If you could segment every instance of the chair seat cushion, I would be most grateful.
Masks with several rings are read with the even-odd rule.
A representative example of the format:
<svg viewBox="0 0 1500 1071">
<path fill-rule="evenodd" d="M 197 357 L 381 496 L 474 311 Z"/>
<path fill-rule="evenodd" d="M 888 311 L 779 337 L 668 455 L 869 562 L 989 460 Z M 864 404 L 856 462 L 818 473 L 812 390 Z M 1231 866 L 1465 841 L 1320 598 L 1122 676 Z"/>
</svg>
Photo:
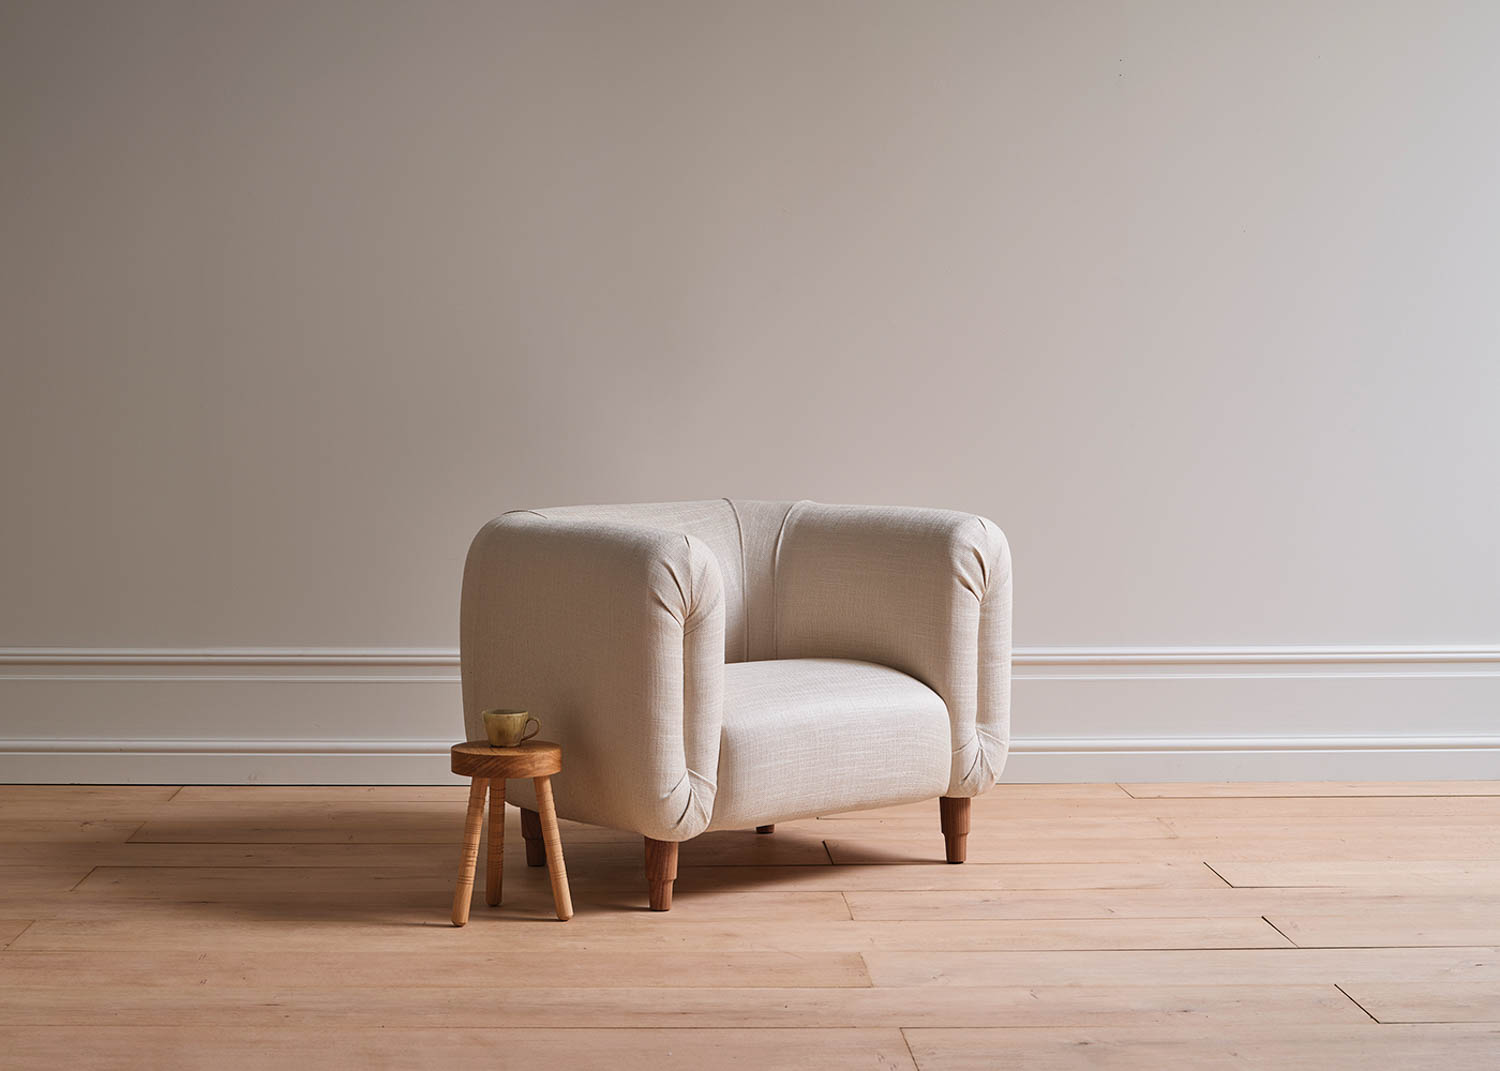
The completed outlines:
<svg viewBox="0 0 1500 1071">
<path fill-rule="evenodd" d="M 790 659 L 729 664 L 725 668 L 724 714 L 715 803 L 710 829 L 742 828 L 817 815 L 939 797 L 948 787 L 951 761 L 950 719 L 944 701 L 923 683 L 896 670 L 871 663 L 836 659 Z"/>
</svg>

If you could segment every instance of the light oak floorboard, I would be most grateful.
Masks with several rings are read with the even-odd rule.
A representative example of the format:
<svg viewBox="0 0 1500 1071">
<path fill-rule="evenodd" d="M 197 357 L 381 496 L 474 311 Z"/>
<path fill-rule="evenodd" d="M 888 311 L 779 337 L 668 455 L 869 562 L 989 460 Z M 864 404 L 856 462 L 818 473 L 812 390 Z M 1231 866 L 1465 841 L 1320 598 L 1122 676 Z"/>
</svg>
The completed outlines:
<svg viewBox="0 0 1500 1071">
<path fill-rule="evenodd" d="M 1500 983 L 1367 983 L 1348 983 L 1344 988 L 1348 996 L 1381 1023 L 1500 1023 Z"/>
<path fill-rule="evenodd" d="M 239 837 L 271 842 L 337 843 L 341 841 L 372 843 L 404 843 L 441 842 L 455 824 L 462 830 L 468 799 L 458 802 L 439 800 L 400 801 L 378 798 L 363 802 L 340 802 L 332 800 L 182 803 L 177 800 L 151 806 L 145 825 L 132 839 L 139 842 L 213 843 L 225 829 Z M 633 844 L 641 838 L 636 834 L 561 819 L 559 829 L 576 843 L 591 842 Z M 512 805 L 506 807 L 507 833 L 520 830 L 520 810 Z M 732 838 L 735 831 L 727 831 L 720 839 Z"/>
<path fill-rule="evenodd" d="M 1260 838 L 1280 841 L 1337 838 L 1372 840 L 1379 838 L 1400 841 L 1417 839 L 1471 836 L 1488 845 L 1500 844 L 1500 824 L 1492 814 L 1452 814 L 1444 816 L 1374 816 L 1350 815 L 1331 817 L 1168 816 L 1158 819 L 1170 833 L 1185 839 L 1222 838 Z"/>
<path fill-rule="evenodd" d="M 477 1002 L 469 1008 L 477 1025 L 472 1029 L 343 1031 L 331 1034 L 326 1028 L 238 1027 L 129 1027 L 102 1025 L 60 1037 L 53 1027 L 0 1028 L 0 1049 L 18 1067 L 57 1067 L 60 1050 L 70 1071 L 118 1071 L 123 1068 L 279 1071 L 301 1068 L 403 1071 L 407 1069 L 497 1067 L 646 1071 L 694 1071 L 727 1067 L 776 1071 L 916 1071 L 899 1029 L 821 1030 L 689 1030 L 591 1029 L 575 1025 L 568 1029 L 540 1030 L 517 1026 L 493 1003 Z"/>
<path fill-rule="evenodd" d="M 995 1071 L 999 1068 L 1023 1068 L 1027 1071 L 1162 1071 L 1173 1067 L 1195 1071 L 1364 1071 L 1399 1068 L 1405 1071 L 1492 1071 L 1500 1044 L 1500 1031 L 1479 1027 L 1450 1026 L 1386 1027 L 1367 1025 L 1291 1028 L 1278 1022 L 1258 1026 L 1201 1031 L 1186 1027 L 1097 1027 L 1032 1030 L 967 1030 L 911 1029 L 904 1032 L 921 1071 Z"/>
<path fill-rule="evenodd" d="M 1152 917 L 1169 918 L 1270 916 L 1273 922 L 1280 917 L 1330 916 L 1351 921 L 1372 913 L 1401 912 L 1431 919 L 1444 917 L 1481 919 L 1488 915 L 1500 918 L 1500 895 L 1476 896 L 1466 891 L 1403 894 L 1353 889 L 1325 889 L 1231 888 L 1221 884 L 1218 888 L 1183 889 L 1016 891 L 846 891 L 845 896 L 855 920 L 942 919 L 984 919 Z"/>
<path fill-rule="evenodd" d="M 113 806 L 143 802 L 161 803 L 169 801 L 182 790 L 179 786 L 127 785 L 108 786 L 62 785 L 0 785 L 0 821 L 9 813 L 9 807 L 13 805 L 50 802 L 62 806 L 86 804 L 94 807 L 96 816 L 102 810 Z"/>
<path fill-rule="evenodd" d="M 88 820 L 60 819 L 56 820 L 36 819 L 11 819 L 0 817 L 0 842 L 76 842 L 123 841 L 130 837 L 142 823 L 136 821 Z"/>
<path fill-rule="evenodd" d="M 863 953 L 874 984 L 882 986 L 1049 985 L 1128 985 L 1337 984 L 1359 981 L 1500 981 L 1500 951 L 1494 948 L 1368 948 L 1340 949 L 1281 948 L 1264 949 L 1170 951 L 944 952 L 882 951 Z"/>
<path fill-rule="evenodd" d="M 1426 890 L 1441 889 L 1459 891 L 1487 890 L 1500 896 L 1500 860 L 1456 860 L 1403 861 L 1399 867 L 1384 861 L 1247 861 L 1211 859 L 1207 862 L 1219 876 L 1235 887 L 1329 887 L 1388 890 Z"/>
<path fill-rule="evenodd" d="M 948 865 L 940 853 L 934 858 L 912 864 L 850 865 L 823 868 L 803 867 L 697 867 L 680 870 L 676 885 L 677 895 L 695 890 L 733 887 L 837 888 L 843 890 L 894 890 L 961 889 L 985 890 L 1187 888 L 1218 888 L 1224 881 L 1199 861 L 1128 863 L 1038 863 L 984 864 L 971 861 L 961 866 Z"/>
<path fill-rule="evenodd" d="M 585 1024 L 597 1028 L 635 1027 L 648 1029 L 809 1027 L 970 1026 L 1037 1027 L 1090 1024 L 1201 1023 L 1205 1028 L 1279 1020 L 1349 1024 L 1367 1022 L 1369 1018 L 1334 986 L 1127 987 L 903 988 L 596 988 L 507 989 L 503 996 L 504 1021 L 541 1029 Z M 326 1027 L 339 1030 L 474 1026 L 477 988 L 457 986 L 354 990 L 344 987 L 134 987 L 101 995 L 70 988 L 48 986 L 0 990 L 0 1028 L 31 1025 L 90 1027 L 101 1021 L 190 1028 L 232 1021 L 238 1026 Z"/>
<path fill-rule="evenodd" d="M 1459 900 L 1429 905 L 1394 902 L 1348 914 L 1304 916 L 1267 912 L 1265 917 L 1295 944 L 1308 947 L 1453 946 L 1500 945 L 1500 896 L 1484 901 Z"/>
<path fill-rule="evenodd" d="M 189 951 L 209 949 L 280 950 L 296 956 L 336 953 L 355 945 L 363 949 L 420 955 L 440 940 L 444 946 L 476 950 L 530 950 L 537 954 L 595 950 L 651 955 L 670 948 L 834 952 L 877 950 L 1133 949 L 1288 947 L 1289 941 L 1261 918 L 1169 918 L 1034 920 L 967 922 L 932 921 L 854 922 L 844 912 L 823 921 L 805 921 L 819 913 L 811 910 L 776 913 L 773 902 L 765 902 L 765 916 L 776 920 L 709 920 L 694 912 L 682 912 L 689 917 L 666 925 L 638 911 L 595 911 L 561 930 L 542 919 L 519 919 L 503 911 L 482 912 L 476 897 L 469 924 L 483 930 L 474 938 L 444 938 L 417 924 L 398 928 L 379 922 L 347 923 L 337 926 L 293 919 L 229 926 L 213 916 L 38 920 L 11 947 L 28 951 L 111 950 L 125 954 L 134 949 Z"/>
<path fill-rule="evenodd" d="M 32 920 L 5 919 L 0 917 L 0 949 L 8 947 L 32 924 Z"/>
<path fill-rule="evenodd" d="M 1123 839 L 1115 838 L 1078 839 L 1039 838 L 1008 840 L 998 835 L 971 833 L 968 845 L 969 864 L 1102 862 L 1115 863 L 1218 860 L 1269 861 L 1355 860 L 1388 862 L 1490 860 L 1500 856 L 1500 834 L 1487 834 L 1483 829 L 1454 829 L 1383 835 L 1377 830 L 1348 833 L 1328 831 L 1303 835 L 1259 836 L 1250 831 L 1236 836 L 1187 837 L 1167 833 L 1158 838 Z M 867 837 L 860 840 L 829 838 L 825 841 L 829 856 L 835 864 L 912 864 L 941 858 L 941 844 L 934 853 L 930 838 Z"/>
<path fill-rule="evenodd" d="M 300 867 L 331 867 L 378 868 L 387 872 L 394 870 L 417 870 L 429 873 L 454 866 L 457 849 L 453 844 L 424 844 L 402 845 L 376 844 L 283 844 L 143 843 L 127 842 L 46 842 L 0 843 L 0 881 L 11 866 L 117 866 L 172 867 L 195 866 L 263 868 Z"/>
<path fill-rule="evenodd" d="M 266 918 L 398 919 L 413 911 L 420 913 L 445 896 L 452 903 L 452 865 L 440 872 L 342 868 L 319 869 L 310 867 L 277 869 L 96 867 L 69 896 L 73 914 L 98 917 L 101 908 L 114 916 L 153 905 L 165 910 L 223 905 Z M 836 890 L 792 890 L 772 893 L 752 888 L 705 892 L 691 898 L 701 917 L 803 920 L 850 919 L 846 899 Z M 494 912 L 508 918 L 525 917 L 539 909 L 551 917 L 554 911 L 545 868 L 526 868 L 519 847 L 516 855 L 507 857 L 507 891 L 504 904 L 494 910 L 483 904 L 482 892 L 471 900 L 476 918 Z M 580 884 L 574 895 L 577 902 L 602 910 L 645 911 L 643 881 Z"/>
<path fill-rule="evenodd" d="M 1500 1038 L 1487 1024 L 1500 998 L 1500 783 L 1444 785 L 1156 786 L 1004 786 L 975 800 L 967 864 L 945 864 L 936 802 L 778 823 L 774 836 L 723 830 L 683 845 L 672 913 L 648 913 L 639 837 L 565 821 L 562 829 L 577 916 L 557 922 L 546 871 L 526 867 L 516 808 L 507 808 L 505 903 L 490 909 L 476 892 L 467 928 L 448 925 L 466 787 L 433 788 L 61 786 L 0 788 L 0 1063 L 26 1067 L 446 1067 L 461 1066 L 852 1068 L 972 1067 L 1235 1068 L 1495 1067 Z"/>
<path fill-rule="evenodd" d="M 689 977 L 704 988 L 747 987 L 869 986 L 869 977 L 857 952 L 824 953 L 769 950 L 701 950 L 686 947 L 654 951 L 650 956 L 623 957 L 608 949 L 571 949 L 566 956 L 540 957 L 532 950 L 494 944 L 481 950 L 449 942 L 422 955 L 352 947 L 307 960 L 274 951 L 208 948 L 198 951 L 140 949 L 131 954 L 103 957 L 89 951 L 37 951 L 9 948 L 0 953 L 0 987 L 59 986 L 131 987 L 158 986 L 327 986 L 335 983 L 345 988 L 451 986 L 456 978 L 486 989 L 513 987 L 545 988 L 558 987 L 629 988 L 672 986 Z"/>
<path fill-rule="evenodd" d="M 60 894 L 72 889 L 88 876 L 93 868 L 87 865 L 67 866 L 17 866 L 0 869 L 0 905 L 8 901 Z"/>
<path fill-rule="evenodd" d="M 0 785 L 0 825 L 18 820 L 111 819 L 118 821 L 139 820 L 154 816 L 181 790 L 170 786 L 26 786 Z"/>
<path fill-rule="evenodd" d="M 1236 837 L 1183 838 L 1179 843 L 1180 849 L 1202 859 L 1253 861 L 1319 860 L 1340 861 L 1385 861 L 1395 869 L 1408 863 L 1434 861 L 1491 860 L 1500 854 L 1500 836 L 1489 835 L 1478 829 L 1434 830 L 1427 833 L 1413 831 L 1385 836 L 1374 830 L 1359 835 L 1291 836 L 1258 838 L 1252 834 Z"/>
<path fill-rule="evenodd" d="M 1173 835 L 1164 820 L 1149 814 L 1097 816 L 1060 814 L 1040 816 L 1011 815 L 989 809 L 974 816 L 990 825 L 972 824 L 970 844 L 977 837 L 988 837 L 997 841 L 1038 839 L 1094 840 L 1102 838 L 1153 839 Z M 812 833 L 818 836 L 848 838 L 862 837 L 907 840 L 921 836 L 938 820 L 936 807 L 918 823 L 908 819 L 864 820 L 851 819 L 831 820 L 813 819 L 795 823 L 776 823 L 776 834 L 780 835 L 783 829 Z"/>
<path fill-rule="evenodd" d="M 1202 859 L 1202 852 L 1164 832 L 1157 837 L 1136 839 L 1096 838 L 1069 840 L 1040 837 L 1025 839 L 1007 839 L 974 827 L 968 840 L 966 864 L 1067 863 L 1085 862 L 1106 863 L 1143 863 L 1167 861 L 1189 862 Z M 854 839 L 828 837 L 825 842 L 828 855 L 836 865 L 918 864 L 943 860 L 943 846 L 940 838 L 935 849 L 930 836 L 887 837 Z"/>
<path fill-rule="evenodd" d="M 1190 888 L 1223 887 L 1224 881 L 1199 861 L 1122 864 L 1067 863 L 1057 864 L 969 864 L 954 867 L 935 859 L 910 865 L 846 866 L 699 866 L 679 869 L 676 892 L 761 891 L 972 889 L 976 890 Z M 268 869 L 292 867 L 368 869 L 383 874 L 435 875 L 452 869 L 455 849 L 450 845 L 245 845 L 139 844 L 0 845 L 0 879 L 7 865 L 74 867 L 81 877 L 92 867 L 190 867 Z M 590 886 L 636 890 L 643 879 L 638 859 L 597 860 L 581 879 Z M 506 881 L 521 880 L 510 868 L 524 865 L 524 853 L 507 835 Z"/>
<path fill-rule="evenodd" d="M 1456 796 L 1477 795 L 1500 796 L 1500 781 L 1429 781 L 1425 782 L 1337 782 L 1187 783 L 1123 784 L 1118 786 L 1135 798 L 1163 797 L 1302 796 L 1346 796 L 1365 797 L 1388 796 Z"/>
<path fill-rule="evenodd" d="M 184 819 L 161 819 L 145 822 L 130 839 L 132 843 L 452 844 L 461 839 L 463 812 L 446 805 L 411 804 L 411 814 L 391 809 L 389 805 L 370 812 L 267 814 L 260 807 L 245 815 L 226 811 Z M 707 833 L 683 845 L 678 865 L 829 865 L 821 837 L 788 829 L 786 836 L 760 837 L 751 830 Z M 640 836 L 568 823 L 561 832 L 568 857 L 585 860 L 633 858 L 641 853 Z"/>
</svg>

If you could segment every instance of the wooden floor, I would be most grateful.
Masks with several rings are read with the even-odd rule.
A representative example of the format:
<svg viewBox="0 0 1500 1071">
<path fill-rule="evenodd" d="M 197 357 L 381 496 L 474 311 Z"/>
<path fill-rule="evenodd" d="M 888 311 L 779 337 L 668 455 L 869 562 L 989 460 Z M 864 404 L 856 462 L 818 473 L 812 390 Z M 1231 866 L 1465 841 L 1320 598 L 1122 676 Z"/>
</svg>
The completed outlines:
<svg viewBox="0 0 1500 1071">
<path fill-rule="evenodd" d="M 967 865 L 944 865 L 936 802 L 780 825 L 773 836 L 718 832 L 684 845 L 672 912 L 646 912 L 640 839 L 563 822 L 576 918 L 556 922 L 545 871 L 526 868 L 515 809 L 506 836 L 505 905 L 485 907 L 481 880 L 467 929 L 447 924 L 466 788 L 0 787 L 0 1066 L 85 1068 L 518 1067 L 609 1068 L 1193 1069 L 1498 1068 L 1500 1053 L 1500 782 L 1405 784 L 1003 786 L 975 802 Z"/>
</svg>

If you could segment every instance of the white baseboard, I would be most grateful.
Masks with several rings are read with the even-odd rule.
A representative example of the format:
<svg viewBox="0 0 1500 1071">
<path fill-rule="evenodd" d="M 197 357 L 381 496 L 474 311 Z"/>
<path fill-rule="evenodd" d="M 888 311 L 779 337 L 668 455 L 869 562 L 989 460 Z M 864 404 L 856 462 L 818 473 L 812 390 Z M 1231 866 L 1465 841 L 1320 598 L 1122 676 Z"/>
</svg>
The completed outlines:
<svg viewBox="0 0 1500 1071">
<path fill-rule="evenodd" d="M 1500 648 L 1473 647 L 1289 647 L 1037 648 L 1017 650 L 1012 750 L 1005 781 L 1054 781 L 1500 779 Z M 430 649 L 370 650 L 295 648 L 127 650 L 0 648 L 0 783 L 255 783 L 424 784 L 449 782 L 446 749 L 461 733 L 456 652 Z"/>
</svg>

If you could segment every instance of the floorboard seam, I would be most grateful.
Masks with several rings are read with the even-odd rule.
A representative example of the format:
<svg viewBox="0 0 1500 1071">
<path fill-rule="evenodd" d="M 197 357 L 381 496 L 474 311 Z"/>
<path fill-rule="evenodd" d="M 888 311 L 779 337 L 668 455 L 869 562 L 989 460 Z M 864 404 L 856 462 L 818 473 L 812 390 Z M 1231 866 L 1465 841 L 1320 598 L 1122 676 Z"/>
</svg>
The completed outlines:
<svg viewBox="0 0 1500 1071">
<path fill-rule="evenodd" d="M 28 920 L 25 927 L 2 946 L 0 946 L 0 951 L 8 949 L 28 931 L 35 925 L 35 920 Z"/>
<path fill-rule="evenodd" d="M 899 1028 L 899 1033 L 906 1048 L 913 1067 L 917 1071 L 921 1071 L 920 1065 L 915 1056 L 914 1052 L 911 1047 L 909 1039 L 906 1032 L 906 1028 Z"/>
<path fill-rule="evenodd" d="M 1366 1008 L 1356 1000 L 1343 988 L 1341 984 L 1335 983 L 1335 988 L 1342 994 L 1352 1003 L 1368 1016 L 1372 1022 L 1379 1024 L 1380 1020 L 1378 1019 Z"/>
<path fill-rule="evenodd" d="M 1205 860 L 1203 864 L 1207 869 L 1222 881 L 1223 881 L 1227 887 L 1235 888 L 1235 886 L 1225 878 L 1209 863 Z"/>
<path fill-rule="evenodd" d="M 1300 947 L 1296 941 L 1291 938 L 1267 917 L 1263 915 L 1261 917 L 1264 922 L 1289 942 L 1291 947 Z"/>
</svg>

